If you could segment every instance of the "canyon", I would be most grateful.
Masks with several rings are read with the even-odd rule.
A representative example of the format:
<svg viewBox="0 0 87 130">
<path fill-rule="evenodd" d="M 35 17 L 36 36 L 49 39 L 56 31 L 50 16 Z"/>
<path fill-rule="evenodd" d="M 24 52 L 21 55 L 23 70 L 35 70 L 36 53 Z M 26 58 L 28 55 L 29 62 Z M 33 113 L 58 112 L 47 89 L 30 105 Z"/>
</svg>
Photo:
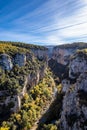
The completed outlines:
<svg viewBox="0 0 87 130">
<path fill-rule="evenodd" d="M 63 45 L 55 46 L 40 47 L 34 46 L 30 46 L 26 44 L 13 43 L 1 43 L 1 47 L 5 44 L 4 54 L 1 49 L 1 51 L 0 52 L 0 76 L 1 80 L 0 89 L 0 113 L 4 118 L 0 120 L 1 123 L 6 117 L 1 113 L 5 112 L 3 111 L 3 107 L 9 108 L 8 113 L 18 113 L 22 108 L 23 110 L 23 101 L 26 94 L 26 93 L 30 94 L 32 94 L 28 92 L 33 92 L 32 88 L 36 86 L 43 80 L 46 75 L 46 77 L 50 77 L 46 79 L 47 82 L 50 78 L 50 80 L 52 83 L 47 86 L 54 86 L 53 93 L 52 91 L 51 95 L 53 99 L 53 94 L 56 89 L 58 89 L 58 91 L 55 95 L 54 102 L 52 106 L 47 107 L 48 111 L 46 115 L 41 118 L 45 120 L 42 127 L 38 123 L 38 129 L 43 130 L 45 130 L 44 124 L 49 125 L 49 124 L 54 125 L 55 125 L 55 129 L 53 130 L 56 130 L 56 128 L 60 130 L 86 130 L 87 128 L 87 52 L 86 47 L 87 49 L 87 43 L 76 43 Z M 48 67 L 53 74 L 53 76 L 52 77 L 49 71 L 49 75 L 47 71 Z M 9 44 L 10 44 L 11 49 L 9 49 Z M 59 85 L 61 90 L 60 92 L 59 90 Z M 37 98 L 35 96 L 35 94 L 33 98 Z M 54 115 L 53 117 L 52 113 L 53 111 Z M 38 90 L 37 91 L 35 90 L 36 94 Z M 55 87 L 58 86 L 58 88 Z M 22 128 L 19 129 L 22 130 Z M 28 128 L 25 129 L 28 130 Z M 52 84 L 54 83 L 55 85 Z M 17 129 L 16 127 L 15 130 Z"/>
</svg>

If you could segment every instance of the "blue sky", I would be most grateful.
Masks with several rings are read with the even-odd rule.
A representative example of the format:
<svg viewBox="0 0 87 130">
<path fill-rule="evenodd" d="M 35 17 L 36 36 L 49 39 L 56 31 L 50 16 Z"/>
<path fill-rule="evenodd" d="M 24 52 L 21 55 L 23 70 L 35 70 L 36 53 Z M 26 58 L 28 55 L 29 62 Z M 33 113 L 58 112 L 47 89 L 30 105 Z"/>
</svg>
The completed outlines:
<svg viewBox="0 0 87 130">
<path fill-rule="evenodd" d="M 87 0 L 0 0 L 0 40 L 13 41 L 17 41 L 29 43 L 33 43 L 43 45 L 56 45 L 66 43 L 76 42 L 80 41 L 87 42 Z"/>
</svg>

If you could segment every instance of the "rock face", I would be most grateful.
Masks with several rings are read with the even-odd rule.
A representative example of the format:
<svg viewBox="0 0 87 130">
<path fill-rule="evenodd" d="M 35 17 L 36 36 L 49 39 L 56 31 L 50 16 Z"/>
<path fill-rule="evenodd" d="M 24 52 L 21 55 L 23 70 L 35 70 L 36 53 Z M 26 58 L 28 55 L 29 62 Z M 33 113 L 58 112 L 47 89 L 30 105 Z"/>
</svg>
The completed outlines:
<svg viewBox="0 0 87 130">
<path fill-rule="evenodd" d="M 41 79 L 43 79 L 45 72 L 47 66 L 45 65 L 44 64 L 41 68 L 34 73 L 29 74 L 28 77 L 28 85 L 26 86 L 31 87 L 32 87 L 38 84 Z"/>
<path fill-rule="evenodd" d="M 68 90 L 70 86 L 70 81 L 66 79 L 64 79 L 63 81 L 62 79 L 62 83 L 63 89 L 62 87 L 62 92 L 66 93 Z"/>
<path fill-rule="evenodd" d="M 13 64 L 10 56 L 6 54 L 1 54 L 0 57 L 0 66 L 5 70 L 11 70 L 13 66 Z"/>
<path fill-rule="evenodd" d="M 10 56 L 6 54 L 1 54 L 0 57 L 0 65 L 2 68 L 2 69 L 10 71 L 13 67 L 15 64 L 16 64 L 21 67 L 22 65 L 23 67 L 26 63 L 26 55 L 24 54 L 17 54 L 13 57 Z"/>
<path fill-rule="evenodd" d="M 71 55 L 76 51 L 70 48 L 71 49 L 63 49 L 56 47 L 53 49 L 53 54 L 52 58 L 58 62 L 59 63 L 65 65 L 69 63 L 69 59 Z"/>
<path fill-rule="evenodd" d="M 52 53 L 52 58 L 56 60 L 57 62 L 61 64 L 66 65 L 69 63 L 70 57 L 71 55 L 75 53 L 78 49 L 81 50 L 87 48 L 87 44 L 85 43 L 75 43 L 71 44 L 67 44 L 56 46 L 53 48 L 53 53 L 52 51 L 53 55 Z"/>
<path fill-rule="evenodd" d="M 29 74 L 27 73 L 26 76 L 22 74 L 20 75 L 23 76 L 24 76 L 24 82 L 22 87 L 21 85 L 20 92 L 15 93 L 11 96 L 9 92 L 9 90 L 6 90 L 0 89 L 0 110 L 3 109 L 4 104 L 6 107 L 10 106 L 12 107 L 8 109 L 12 111 L 10 112 L 18 112 L 16 111 L 20 110 L 21 106 L 21 100 L 27 91 L 32 87 L 33 87 L 38 84 L 38 83 L 44 76 L 44 74 L 47 66 L 46 62 L 48 61 L 43 61 L 47 59 L 46 57 L 48 56 L 43 52 L 44 53 L 38 52 L 37 58 L 38 56 L 40 57 L 37 59 L 32 52 L 28 52 L 24 53 L 17 53 L 13 55 L 1 54 L 0 55 L 0 66 L 2 71 L 5 72 L 4 70 L 10 71 L 9 72 L 9 73 L 13 71 L 12 69 L 15 69 L 13 68 L 16 64 L 17 65 L 20 67 L 19 70 L 23 65 L 24 67 L 27 63 L 27 67 L 30 66 L 30 68 L 25 68 L 27 69 L 24 71 L 28 71 L 28 69 L 30 69 Z M 40 61 L 38 60 L 39 58 L 41 61 L 39 62 L 43 64 L 40 65 L 38 62 Z M 16 76 L 15 73 L 14 75 Z"/>
<path fill-rule="evenodd" d="M 26 58 L 26 62 L 30 61 L 34 61 L 35 59 L 35 57 L 33 53 L 27 53 L 26 56 L 25 60 Z"/>
<path fill-rule="evenodd" d="M 36 74 L 32 73 L 29 75 L 28 76 L 28 85 L 29 87 L 34 86 L 39 82 L 40 77 L 39 76 L 39 72 L 34 73 Z"/>
<path fill-rule="evenodd" d="M 26 62 L 30 61 L 34 61 L 35 58 L 33 54 L 28 53 L 26 54 L 22 54 L 19 53 L 15 54 L 15 56 L 10 56 L 6 54 L 0 54 L 0 66 L 1 66 L 3 70 L 7 70 L 10 71 L 13 67 L 14 65 L 18 65 L 20 67 L 25 66 Z"/>
<path fill-rule="evenodd" d="M 87 60 L 86 55 L 81 52 L 78 53 L 74 55 L 73 56 L 71 59 L 69 66 L 69 77 L 71 78 L 75 78 L 81 73 L 86 71 L 87 69 Z"/>
<path fill-rule="evenodd" d="M 86 64 L 87 62 L 87 58 L 86 60 L 87 54 L 85 54 L 81 52 L 82 53 L 77 53 L 71 61 L 70 64 L 70 73 L 69 71 L 71 80 L 72 78 L 76 79 L 76 82 L 73 84 L 69 84 L 69 81 L 65 80 L 64 80 L 62 84 L 63 88 L 63 91 L 65 94 L 63 101 L 63 105 L 62 109 L 60 123 L 61 121 L 60 130 L 86 130 L 87 128 L 87 71 L 86 73 L 87 67 L 86 69 L 87 64 Z M 78 72 L 78 76 L 76 75 Z M 77 66 L 77 70 L 76 68 Z M 67 85 L 66 83 L 67 81 Z"/>
<path fill-rule="evenodd" d="M 48 50 L 44 50 L 36 49 L 31 49 L 35 56 L 40 60 L 46 60 L 48 56 L 47 53 L 48 55 Z"/>
<path fill-rule="evenodd" d="M 63 101 L 63 110 L 61 114 L 61 130 L 63 129 L 66 130 L 84 130 L 82 129 L 86 130 L 87 128 L 87 73 L 82 73 L 84 74 L 81 74 L 76 83 L 76 84 L 69 87 L 67 92 L 65 94 Z"/>
<path fill-rule="evenodd" d="M 20 67 L 25 65 L 26 63 L 26 55 L 24 54 L 16 54 L 14 59 L 14 63 L 19 65 Z"/>
</svg>

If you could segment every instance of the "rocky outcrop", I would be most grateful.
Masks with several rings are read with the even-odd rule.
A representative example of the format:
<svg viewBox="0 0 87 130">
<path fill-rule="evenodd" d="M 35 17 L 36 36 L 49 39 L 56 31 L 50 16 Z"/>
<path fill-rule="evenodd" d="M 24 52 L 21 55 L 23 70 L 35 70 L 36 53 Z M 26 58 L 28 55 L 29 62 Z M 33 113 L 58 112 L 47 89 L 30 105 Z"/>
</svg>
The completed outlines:
<svg viewBox="0 0 87 130">
<path fill-rule="evenodd" d="M 52 57 L 54 59 L 59 63 L 65 65 L 67 65 L 68 64 L 70 60 L 70 56 L 76 52 L 77 50 L 81 50 L 85 48 L 87 48 L 87 44 L 86 43 L 82 43 L 78 42 L 78 43 L 67 44 L 63 44 L 63 45 L 56 46 L 53 48 Z"/>
<path fill-rule="evenodd" d="M 61 82 L 62 86 L 62 92 L 65 93 L 67 92 L 70 86 L 70 81 L 66 79 L 62 80 L 62 84 Z"/>
<path fill-rule="evenodd" d="M 71 57 L 70 63 L 69 66 L 69 77 L 74 79 L 80 75 L 81 73 L 86 71 L 87 69 L 87 58 L 85 57 L 87 57 L 85 53 L 81 52 L 79 52 L 77 53 Z"/>
<path fill-rule="evenodd" d="M 77 81 L 74 85 L 70 85 L 70 86 L 66 92 L 63 100 L 63 106 L 62 110 L 63 108 L 61 115 L 61 130 L 63 129 L 66 130 L 86 130 L 87 128 L 87 73 L 82 73 L 84 74 L 81 74 Z"/>
<path fill-rule="evenodd" d="M 10 56 L 6 54 L 1 54 L 0 57 L 0 66 L 5 70 L 11 70 L 13 66 L 12 60 Z"/>
<path fill-rule="evenodd" d="M 70 56 L 76 51 L 70 48 L 71 49 L 64 49 L 57 47 L 56 46 L 53 50 L 53 54 L 52 58 L 57 61 L 57 62 L 61 64 L 66 65 L 69 63 Z"/>
<path fill-rule="evenodd" d="M 18 84 L 19 86 L 19 91 L 15 92 L 16 90 L 10 90 L 12 91 L 12 95 L 11 92 L 8 90 L 6 90 L 0 89 L 0 110 L 2 111 L 4 105 L 6 107 L 4 108 L 9 108 L 8 110 L 12 112 L 18 112 L 16 111 L 20 110 L 21 106 L 21 100 L 30 88 L 33 87 L 38 84 L 40 80 L 44 77 L 44 74 L 47 66 L 46 62 L 48 61 L 41 61 L 43 60 L 47 60 L 46 56 L 43 50 L 43 53 L 39 52 L 38 53 L 38 54 L 37 57 L 34 56 L 35 55 L 31 52 L 21 53 L 17 53 L 12 55 L 4 54 L 0 54 L 0 65 L 2 69 L 0 70 L 3 71 L 4 74 L 4 76 L 6 71 L 3 70 L 8 70 L 10 75 L 10 72 L 14 71 L 14 67 L 18 67 L 16 66 L 14 65 L 18 65 L 19 66 L 18 69 L 19 67 L 20 70 L 23 65 L 26 73 L 27 74 L 22 73 L 18 75 L 17 75 L 20 80 L 20 76 L 21 74 L 21 77 L 24 77 L 23 81 L 22 79 L 23 84 L 22 85 Z M 16 73 L 13 73 L 13 76 L 17 76 L 14 74 Z M 41 60 L 40 63 L 42 64 L 39 64 L 39 60 Z M 19 84 L 19 80 L 17 80 L 18 82 Z M 13 86 L 16 89 L 17 89 L 17 88 Z M 37 58 L 38 57 L 40 58 L 37 59 Z M 28 72 L 28 73 L 26 72 L 27 70 Z M 25 67 L 26 64 L 26 69 Z M 8 76 L 10 77 L 9 75 Z"/>
<path fill-rule="evenodd" d="M 15 54 L 14 56 L 12 56 L 5 54 L 0 54 L 0 65 L 3 70 L 6 70 L 10 71 L 13 67 L 14 65 L 18 65 L 20 67 L 25 66 L 28 61 L 32 62 L 35 61 L 35 56 L 33 54 L 29 53 L 24 54 L 23 52 L 23 54 L 19 53 Z"/>
<path fill-rule="evenodd" d="M 32 61 L 30 62 L 35 61 L 35 57 L 33 53 L 26 53 L 26 62 L 30 61 Z"/>
<path fill-rule="evenodd" d="M 35 72 L 37 73 L 32 73 L 28 75 L 28 86 L 30 89 L 32 85 L 34 87 L 39 81 L 39 72 Z"/>
<path fill-rule="evenodd" d="M 47 64 L 43 65 L 40 69 L 35 72 L 28 75 L 28 85 L 27 83 L 28 89 L 32 87 L 33 87 L 39 83 L 39 81 L 43 79 L 47 66 L 45 65 Z"/>
<path fill-rule="evenodd" d="M 26 63 L 26 55 L 24 54 L 19 54 L 21 53 L 17 54 L 16 54 L 14 58 L 14 64 L 16 64 L 20 66 L 20 67 L 25 65 Z"/>
<path fill-rule="evenodd" d="M 71 60 L 69 68 L 70 78 L 71 80 L 72 78 L 76 79 L 76 82 L 74 84 L 70 84 L 70 81 L 66 79 L 62 81 L 63 93 L 64 91 L 65 95 L 63 99 L 63 103 L 61 115 L 60 121 L 61 123 L 60 122 L 61 126 L 60 124 L 60 130 L 86 130 L 87 128 L 87 71 L 86 73 L 87 67 L 86 69 L 87 65 L 87 57 L 86 59 L 87 55 L 87 54 L 83 52 L 78 52 L 80 53 L 76 53 Z"/>
<path fill-rule="evenodd" d="M 68 48 L 60 47 L 61 46 L 58 46 L 54 47 L 52 49 L 52 46 L 50 51 L 50 48 L 48 49 L 49 53 L 49 56 L 51 55 L 51 58 L 50 56 L 48 62 L 49 67 L 50 67 L 52 72 L 58 77 L 60 81 L 69 75 L 68 72 L 68 65 L 70 61 L 70 56 L 77 50 L 72 48 L 73 47 Z M 50 53 L 51 52 L 51 54 Z"/>
<path fill-rule="evenodd" d="M 37 58 L 42 61 L 42 60 L 46 62 L 47 64 L 48 54 L 47 56 L 47 51 L 45 50 L 40 50 L 36 49 L 38 50 L 33 50 L 34 54 L 32 53 L 25 53 L 27 54 L 22 53 L 18 53 L 13 56 L 12 56 L 5 54 L 0 54 L 0 67 L 1 65 L 2 69 L 11 71 L 10 70 L 14 67 L 12 66 L 17 65 L 20 67 L 25 66 L 28 61 L 33 62 L 34 62 L 36 58 Z"/>
<path fill-rule="evenodd" d="M 39 60 L 46 60 L 48 57 L 48 50 L 47 49 L 43 50 L 39 49 L 31 49 L 31 50 L 34 54 Z"/>
<path fill-rule="evenodd" d="M 16 64 L 21 67 L 22 65 L 23 67 L 26 63 L 26 55 L 24 54 L 17 54 L 13 57 L 9 55 L 5 54 L 1 54 L 0 57 L 0 65 L 2 68 L 2 69 L 10 71 L 13 67 L 15 64 Z"/>
</svg>

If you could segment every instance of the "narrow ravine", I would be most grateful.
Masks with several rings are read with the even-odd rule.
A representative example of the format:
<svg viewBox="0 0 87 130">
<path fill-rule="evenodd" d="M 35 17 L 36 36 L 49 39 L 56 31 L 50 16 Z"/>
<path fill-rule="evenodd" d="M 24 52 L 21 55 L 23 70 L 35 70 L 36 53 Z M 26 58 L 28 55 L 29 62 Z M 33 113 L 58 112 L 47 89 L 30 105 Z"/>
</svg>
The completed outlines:
<svg viewBox="0 0 87 130">
<path fill-rule="evenodd" d="M 36 130 L 38 128 L 39 124 L 43 122 L 42 120 L 45 120 L 45 117 L 44 119 L 40 119 L 42 118 L 44 114 L 48 112 L 51 104 L 55 101 L 57 93 L 57 88 L 55 86 L 54 91 L 52 94 L 52 100 L 47 104 L 49 105 L 44 106 L 42 111 L 41 112 L 40 116 L 34 124 L 32 128 L 29 130 Z"/>
</svg>

